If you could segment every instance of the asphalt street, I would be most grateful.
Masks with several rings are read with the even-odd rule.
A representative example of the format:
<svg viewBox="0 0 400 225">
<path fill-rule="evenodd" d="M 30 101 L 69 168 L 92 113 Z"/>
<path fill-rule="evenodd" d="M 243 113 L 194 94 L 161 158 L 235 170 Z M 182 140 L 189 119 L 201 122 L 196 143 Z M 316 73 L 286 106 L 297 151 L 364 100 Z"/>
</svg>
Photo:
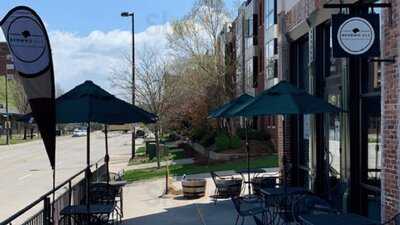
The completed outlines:
<svg viewBox="0 0 400 225">
<path fill-rule="evenodd" d="M 0 222 L 38 198 L 52 188 L 52 173 L 48 159 L 43 144 L 41 140 L 21 144 L 6 146 L 0 146 Z M 56 184 L 61 183 L 86 167 L 86 137 L 76 137 L 66 136 L 57 138 L 56 167 Z M 125 166 L 129 159 L 130 153 L 130 134 L 111 133 L 109 140 L 109 149 L 111 160 L 111 170 L 116 170 Z M 91 162 L 94 163 L 104 158 L 105 148 L 104 134 L 101 132 L 96 132 L 91 134 Z M 143 140 L 137 140 L 137 144 L 143 143 Z"/>
</svg>

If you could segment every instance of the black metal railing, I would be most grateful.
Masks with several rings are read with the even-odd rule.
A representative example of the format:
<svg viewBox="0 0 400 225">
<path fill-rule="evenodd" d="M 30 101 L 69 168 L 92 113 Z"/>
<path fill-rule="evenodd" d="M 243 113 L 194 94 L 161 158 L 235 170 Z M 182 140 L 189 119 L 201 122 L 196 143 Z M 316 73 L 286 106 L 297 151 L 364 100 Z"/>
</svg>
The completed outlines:
<svg viewBox="0 0 400 225">
<path fill-rule="evenodd" d="M 85 196 L 85 186 L 86 184 L 84 175 L 85 173 L 85 169 L 83 169 L 62 183 L 55 187 L 55 189 L 46 193 L 39 198 L 0 223 L 0 225 L 10 225 L 14 224 L 31 225 L 57 225 L 60 218 L 60 211 L 67 206 L 77 204 L 79 204 Z M 94 169 L 91 174 L 91 180 L 100 180 L 106 173 L 106 169 L 102 159 L 91 165 L 91 169 Z M 52 204 L 51 200 L 54 191 L 58 195 Z M 39 210 L 29 217 L 27 214 L 32 213 L 34 209 Z M 41 203 L 43 207 L 39 207 Z"/>
</svg>

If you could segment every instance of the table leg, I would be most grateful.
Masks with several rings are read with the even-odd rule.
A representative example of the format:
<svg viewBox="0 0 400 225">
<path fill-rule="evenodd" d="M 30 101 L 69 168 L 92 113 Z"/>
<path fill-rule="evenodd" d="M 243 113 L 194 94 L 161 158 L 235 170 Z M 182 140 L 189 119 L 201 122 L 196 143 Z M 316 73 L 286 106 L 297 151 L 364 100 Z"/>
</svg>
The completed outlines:
<svg viewBox="0 0 400 225">
<path fill-rule="evenodd" d="M 123 218 L 123 188 L 121 188 L 120 199 L 121 214 L 121 218 Z"/>
</svg>

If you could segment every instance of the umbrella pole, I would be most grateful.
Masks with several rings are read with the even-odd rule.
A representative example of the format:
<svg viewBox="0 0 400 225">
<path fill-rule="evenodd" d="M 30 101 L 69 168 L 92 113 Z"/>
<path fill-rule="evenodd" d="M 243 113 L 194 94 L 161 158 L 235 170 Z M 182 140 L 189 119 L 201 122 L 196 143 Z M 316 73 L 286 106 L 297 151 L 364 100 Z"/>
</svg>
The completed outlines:
<svg viewBox="0 0 400 225">
<path fill-rule="evenodd" d="M 251 188 L 250 171 L 250 149 L 248 141 L 248 133 L 247 118 L 245 118 L 245 142 L 247 154 L 247 164 L 248 180 L 248 190 L 250 196 L 251 194 Z"/>
<path fill-rule="evenodd" d="M 89 189 L 90 181 L 89 183 L 90 173 L 90 122 L 88 122 L 87 127 L 87 159 L 86 176 L 86 200 L 87 208 L 89 208 Z"/>
<path fill-rule="evenodd" d="M 287 184 L 287 172 L 288 174 L 287 167 L 287 158 L 285 153 L 286 147 L 285 139 L 286 137 L 286 124 L 285 117 L 283 114 L 282 118 L 282 122 L 283 132 L 282 130 L 283 136 L 283 147 L 282 145 L 283 153 L 282 161 L 283 169 L 283 179 L 284 185 L 286 188 Z"/>
<path fill-rule="evenodd" d="M 54 208 L 55 202 L 55 190 L 56 192 L 55 187 L 56 189 L 55 184 L 56 173 L 55 166 L 52 168 L 53 175 L 52 173 L 53 176 L 52 177 L 53 181 L 52 182 L 53 189 L 52 198 L 53 198 L 52 205 L 52 219 L 54 225 L 55 223 L 55 206 Z"/>
<path fill-rule="evenodd" d="M 107 178 L 106 179 L 108 185 L 110 180 L 109 167 L 109 160 L 108 143 L 108 127 L 106 124 L 104 128 L 105 138 L 105 149 L 106 153 L 105 157 L 106 169 Z"/>
</svg>

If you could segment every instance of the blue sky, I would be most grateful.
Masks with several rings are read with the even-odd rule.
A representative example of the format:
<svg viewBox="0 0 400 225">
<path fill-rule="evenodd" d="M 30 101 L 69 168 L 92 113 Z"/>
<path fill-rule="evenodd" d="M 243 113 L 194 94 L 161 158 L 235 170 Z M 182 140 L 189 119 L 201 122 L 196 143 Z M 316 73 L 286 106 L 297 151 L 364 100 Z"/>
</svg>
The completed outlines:
<svg viewBox="0 0 400 225">
<path fill-rule="evenodd" d="M 26 5 L 31 7 L 40 15 L 48 30 L 51 42 L 55 67 L 56 79 L 63 89 L 67 90 L 85 80 L 90 79 L 110 90 L 110 85 L 108 79 L 111 70 L 120 63 L 123 56 L 129 53 L 130 45 L 130 34 L 131 24 L 129 19 L 119 16 L 122 11 L 135 11 L 136 46 L 140 49 L 144 45 L 159 45 L 161 49 L 166 48 L 165 35 L 170 27 L 169 23 L 175 19 L 181 17 L 189 12 L 195 0 L 0 0 L 0 12 L 1 18 L 12 8 L 18 5 Z M 232 10 L 234 0 L 227 0 L 228 9 Z M 5 40 L 2 36 L 0 40 Z"/>
</svg>

